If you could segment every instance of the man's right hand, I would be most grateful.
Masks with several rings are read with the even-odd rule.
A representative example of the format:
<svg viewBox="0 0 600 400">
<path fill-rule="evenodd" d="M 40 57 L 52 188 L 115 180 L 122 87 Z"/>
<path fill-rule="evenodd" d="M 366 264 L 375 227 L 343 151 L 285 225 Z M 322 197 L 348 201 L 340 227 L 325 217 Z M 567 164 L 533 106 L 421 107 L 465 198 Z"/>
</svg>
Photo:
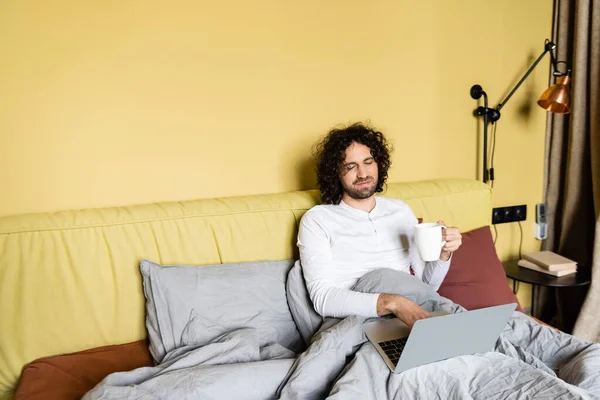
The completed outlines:
<svg viewBox="0 0 600 400">
<path fill-rule="evenodd" d="M 381 316 L 392 313 L 406 324 L 411 330 L 416 320 L 429 318 L 430 314 L 421 307 L 412 301 L 402 296 L 393 294 L 380 294 L 377 303 L 377 314 Z"/>
</svg>

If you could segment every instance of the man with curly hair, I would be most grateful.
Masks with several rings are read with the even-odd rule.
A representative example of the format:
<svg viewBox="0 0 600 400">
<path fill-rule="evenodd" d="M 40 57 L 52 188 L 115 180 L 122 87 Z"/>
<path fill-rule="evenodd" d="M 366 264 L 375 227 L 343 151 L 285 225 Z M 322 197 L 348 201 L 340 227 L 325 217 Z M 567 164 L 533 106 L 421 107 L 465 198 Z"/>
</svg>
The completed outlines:
<svg viewBox="0 0 600 400">
<path fill-rule="evenodd" d="M 439 288 L 448 271 L 452 252 L 459 248 L 462 242 L 459 228 L 448 228 L 443 230 L 443 238 L 446 242 L 437 261 L 423 262 L 419 257 L 414 240 L 414 227 L 418 222 L 410 207 L 400 200 L 374 196 L 383 191 L 391 162 L 389 145 L 382 133 L 360 122 L 344 128 L 331 130 L 317 146 L 317 183 L 321 192 L 322 204 L 314 207 L 303 216 L 299 227 L 298 244 L 303 271 L 308 291 L 316 311 L 322 316 L 341 317 L 352 315 L 371 317 L 394 314 L 410 327 L 419 319 L 430 317 L 428 312 L 407 298 L 393 294 L 374 294 L 357 292 L 350 290 L 360 277 L 374 269 L 389 268 L 411 273 L 435 289 Z"/>
</svg>

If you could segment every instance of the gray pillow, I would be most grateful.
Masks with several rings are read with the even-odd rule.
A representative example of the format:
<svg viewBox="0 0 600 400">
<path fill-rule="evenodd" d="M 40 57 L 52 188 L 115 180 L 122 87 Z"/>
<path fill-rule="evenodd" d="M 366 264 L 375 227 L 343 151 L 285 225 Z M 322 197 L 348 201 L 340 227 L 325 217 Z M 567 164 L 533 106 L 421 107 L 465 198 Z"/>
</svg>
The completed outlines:
<svg viewBox="0 0 600 400">
<path fill-rule="evenodd" d="M 304 345 L 290 313 L 286 300 L 285 281 L 293 261 L 270 261 L 204 266 L 163 266 L 144 259 L 140 265 L 146 302 L 146 324 L 150 342 L 149 349 L 157 365 L 165 359 L 165 355 L 175 349 L 187 345 L 205 345 L 221 334 L 240 328 L 254 328 L 258 330 L 260 346 L 278 344 L 295 352 L 301 351 Z"/>
<path fill-rule="evenodd" d="M 362 276 L 351 290 L 367 293 L 385 293 L 398 294 L 409 299 L 418 305 L 423 306 L 428 302 L 438 300 L 441 296 L 430 286 L 411 274 L 387 268 L 382 268 L 370 272 Z"/>
<path fill-rule="evenodd" d="M 319 329 L 324 319 L 315 311 L 307 290 L 306 285 L 301 266 L 301 262 L 298 260 L 290 271 L 288 275 L 286 287 L 289 307 L 294 320 L 305 344 L 309 347 L 313 334 Z"/>
</svg>

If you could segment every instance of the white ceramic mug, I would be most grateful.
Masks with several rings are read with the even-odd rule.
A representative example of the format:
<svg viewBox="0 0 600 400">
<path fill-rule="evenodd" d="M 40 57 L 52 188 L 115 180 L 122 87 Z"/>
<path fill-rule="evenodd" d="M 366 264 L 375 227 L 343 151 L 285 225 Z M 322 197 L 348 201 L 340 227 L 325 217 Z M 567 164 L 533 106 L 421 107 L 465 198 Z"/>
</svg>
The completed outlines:
<svg viewBox="0 0 600 400">
<path fill-rule="evenodd" d="M 446 229 L 446 226 L 436 223 L 421 223 L 416 225 L 415 226 L 415 240 L 420 257 L 424 261 L 434 261 L 439 259 L 442 247 L 444 246 L 446 242 L 442 240 L 442 229 Z"/>
</svg>

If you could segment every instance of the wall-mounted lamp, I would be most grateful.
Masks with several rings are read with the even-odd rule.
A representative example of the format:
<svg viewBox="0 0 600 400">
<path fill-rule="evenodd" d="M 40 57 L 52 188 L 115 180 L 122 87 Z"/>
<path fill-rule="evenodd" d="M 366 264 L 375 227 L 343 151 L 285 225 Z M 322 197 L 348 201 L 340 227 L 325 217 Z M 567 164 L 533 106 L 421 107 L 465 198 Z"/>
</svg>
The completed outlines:
<svg viewBox="0 0 600 400">
<path fill-rule="evenodd" d="M 487 131 L 488 123 L 494 124 L 501 116 L 500 111 L 545 55 L 549 51 L 554 71 L 553 75 L 558 77 L 557 83 L 544 91 L 538 102 L 541 107 L 552 113 L 565 114 L 570 113 L 570 91 L 568 85 L 569 84 L 571 71 L 567 69 L 564 73 L 558 72 L 557 63 L 564 63 L 564 61 L 556 61 L 552 52 L 557 46 L 548 40 L 546 40 L 544 50 L 541 54 L 502 102 L 501 102 L 494 108 L 489 108 L 487 95 L 480 85 L 473 85 L 470 90 L 470 94 L 473 99 L 478 99 L 484 96 L 484 106 L 480 106 L 475 110 L 475 114 L 484 118 L 483 155 L 483 182 L 487 183 L 489 179 L 489 174 L 487 158 L 488 145 L 487 144 Z"/>
</svg>

